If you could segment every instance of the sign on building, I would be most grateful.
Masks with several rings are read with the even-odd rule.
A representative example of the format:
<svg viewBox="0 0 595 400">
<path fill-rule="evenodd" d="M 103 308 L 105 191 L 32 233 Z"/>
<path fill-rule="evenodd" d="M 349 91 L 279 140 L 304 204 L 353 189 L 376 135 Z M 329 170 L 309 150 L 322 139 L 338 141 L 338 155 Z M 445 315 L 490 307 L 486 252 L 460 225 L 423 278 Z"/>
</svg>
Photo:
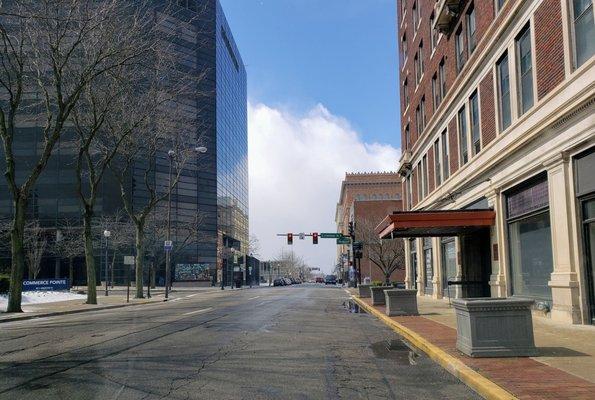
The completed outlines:
<svg viewBox="0 0 595 400">
<path fill-rule="evenodd" d="M 23 280 L 23 291 L 50 291 L 65 290 L 69 290 L 71 286 L 69 279 L 47 279 L 43 280 Z"/>
</svg>

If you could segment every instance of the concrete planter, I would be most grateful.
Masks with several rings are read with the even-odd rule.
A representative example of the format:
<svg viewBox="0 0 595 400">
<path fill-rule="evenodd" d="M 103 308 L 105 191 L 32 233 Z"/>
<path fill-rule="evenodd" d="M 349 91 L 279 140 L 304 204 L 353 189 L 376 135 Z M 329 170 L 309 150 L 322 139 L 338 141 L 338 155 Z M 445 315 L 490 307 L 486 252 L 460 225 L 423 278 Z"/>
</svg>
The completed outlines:
<svg viewBox="0 0 595 400">
<path fill-rule="evenodd" d="M 411 289 L 393 289 L 384 291 L 385 296 L 386 308 L 385 312 L 387 316 L 410 315 L 418 315 L 417 298 L 417 290 Z"/>
<path fill-rule="evenodd" d="M 506 357 L 535 356 L 537 352 L 534 341 L 532 322 L 531 305 L 535 302 L 531 299 L 511 298 L 471 298 L 467 299 L 453 299 L 452 303 L 455 309 L 457 321 L 457 349 L 470 357 Z"/>
<path fill-rule="evenodd" d="M 393 288 L 392 286 L 371 286 L 370 289 L 371 293 L 372 303 L 374 305 L 385 305 L 385 299 L 384 290 L 394 289 Z"/>
<path fill-rule="evenodd" d="M 361 284 L 359 285 L 358 286 L 358 294 L 360 298 L 370 298 L 371 296 L 370 287 L 372 286 L 368 284 Z"/>
</svg>

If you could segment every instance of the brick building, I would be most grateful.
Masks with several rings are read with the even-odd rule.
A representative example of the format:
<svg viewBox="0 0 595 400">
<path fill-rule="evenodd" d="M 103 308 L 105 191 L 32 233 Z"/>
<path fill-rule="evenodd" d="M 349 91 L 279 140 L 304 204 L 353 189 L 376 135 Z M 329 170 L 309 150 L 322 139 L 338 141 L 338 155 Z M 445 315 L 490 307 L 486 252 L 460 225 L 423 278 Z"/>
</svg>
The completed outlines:
<svg viewBox="0 0 595 400">
<path fill-rule="evenodd" d="M 593 1 L 551 0 L 398 0 L 398 19 L 400 50 L 402 157 L 400 162 L 405 208 L 414 212 L 386 218 L 382 233 L 406 237 L 407 261 L 406 285 L 418 288 L 420 294 L 440 298 L 445 295 L 448 280 L 466 281 L 467 286 L 457 286 L 457 296 L 530 297 L 536 299 L 536 314 L 571 323 L 595 323 L 595 152 L 595 37 Z"/>
<path fill-rule="evenodd" d="M 338 232 L 348 235 L 349 222 L 356 222 L 366 220 L 374 221 L 379 224 L 387 214 L 402 209 L 401 183 L 400 176 L 394 172 L 373 172 L 371 173 L 346 173 L 345 178 L 342 182 L 340 196 L 336 209 L 335 219 Z M 369 276 L 373 280 L 383 280 L 384 278 L 380 270 L 369 263 L 365 247 L 361 263 L 362 279 Z M 343 273 L 347 273 L 349 262 L 352 258 L 351 246 L 339 245 L 337 249 L 337 263 Z M 394 272 L 390 280 L 399 281 L 404 281 L 404 270 Z"/>
</svg>

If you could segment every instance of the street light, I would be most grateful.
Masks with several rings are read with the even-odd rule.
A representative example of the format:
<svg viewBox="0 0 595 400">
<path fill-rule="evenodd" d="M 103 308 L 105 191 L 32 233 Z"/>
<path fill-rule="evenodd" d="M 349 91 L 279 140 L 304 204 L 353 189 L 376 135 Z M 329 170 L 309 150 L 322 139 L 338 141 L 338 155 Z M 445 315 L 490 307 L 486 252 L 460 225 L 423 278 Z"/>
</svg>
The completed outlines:
<svg viewBox="0 0 595 400">
<path fill-rule="evenodd" d="M 167 212 L 167 231 L 166 242 L 171 244 L 171 193 L 173 189 L 172 184 L 172 176 L 173 162 L 176 152 L 172 149 L 170 149 L 167 154 L 169 159 L 168 201 Z M 171 283 L 171 271 L 171 247 L 165 247 L 166 257 L 166 268 L 165 291 L 165 300 L 167 300 L 169 296 L 169 290 Z M 207 148 L 203 146 L 194 147 L 193 151 L 198 154 L 203 154 L 207 152 Z"/>
<path fill-rule="evenodd" d="M 105 296 L 108 296 L 108 240 L 112 233 L 108 230 L 104 230 L 103 234 L 105 238 L 106 242 L 105 259 Z"/>
</svg>

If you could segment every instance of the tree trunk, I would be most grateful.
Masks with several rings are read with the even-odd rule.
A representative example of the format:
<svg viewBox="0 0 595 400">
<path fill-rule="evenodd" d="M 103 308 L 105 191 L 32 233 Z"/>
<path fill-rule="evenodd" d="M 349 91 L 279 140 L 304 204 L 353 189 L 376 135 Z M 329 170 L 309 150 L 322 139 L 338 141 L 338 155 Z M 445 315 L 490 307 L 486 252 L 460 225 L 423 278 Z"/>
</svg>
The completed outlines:
<svg viewBox="0 0 595 400">
<path fill-rule="evenodd" d="M 97 304 L 95 261 L 93 251 L 92 224 L 92 211 L 86 210 L 84 212 L 84 236 L 85 258 L 87 277 L 87 304 Z"/>
<path fill-rule="evenodd" d="M 385 284 L 386 286 L 390 286 L 390 275 L 392 274 L 388 273 L 385 273 Z"/>
<path fill-rule="evenodd" d="M 144 298 L 143 289 L 143 269 L 144 247 L 144 222 L 139 222 L 135 224 L 135 247 L 136 253 L 135 262 L 136 298 Z"/>
<path fill-rule="evenodd" d="M 11 239 L 11 253 L 12 257 L 11 264 L 11 270 L 9 296 L 7 308 L 7 312 L 22 312 L 21 306 L 22 294 L 22 283 L 25 266 L 24 239 L 25 214 L 27 206 L 27 199 L 18 198 L 14 203 L 14 213 L 12 226 L 10 235 Z"/>
<path fill-rule="evenodd" d="M 115 249 L 114 251 L 111 264 L 111 272 L 110 285 L 113 289 L 114 285 L 114 268 L 115 264 L 116 256 L 117 251 Z"/>
<path fill-rule="evenodd" d="M 155 286 L 156 276 L 156 270 L 154 262 L 152 262 L 150 268 L 150 281 L 151 289 L 155 289 L 156 285 Z"/>
</svg>

